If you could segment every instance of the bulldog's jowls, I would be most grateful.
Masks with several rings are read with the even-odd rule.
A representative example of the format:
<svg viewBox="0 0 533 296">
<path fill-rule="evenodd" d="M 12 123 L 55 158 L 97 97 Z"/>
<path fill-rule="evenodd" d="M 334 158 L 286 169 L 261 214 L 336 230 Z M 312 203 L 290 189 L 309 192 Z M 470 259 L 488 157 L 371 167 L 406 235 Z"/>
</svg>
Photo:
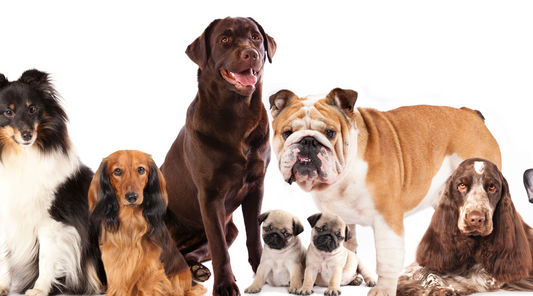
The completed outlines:
<svg viewBox="0 0 533 296">
<path fill-rule="evenodd" d="M 306 192 L 311 192 L 319 210 L 334 212 L 340 216 L 355 234 L 355 224 L 373 227 L 376 245 L 378 284 L 370 290 L 369 295 L 395 295 L 397 279 L 402 269 L 404 254 L 403 217 L 430 205 L 436 206 L 440 199 L 446 179 L 465 158 L 480 157 L 491 160 L 501 169 L 501 156 L 498 144 L 485 125 L 483 116 L 477 111 L 466 108 L 457 109 L 449 107 L 420 105 L 400 108 L 385 112 L 364 108 L 354 108 L 357 97 L 356 91 L 337 88 L 325 96 L 311 96 L 300 98 L 288 90 L 282 90 L 270 97 L 273 120 L 273 147 L 279 161 L 279 168 L 285 180 L 290 183 L 295 182 Z M 355 237 L 346 244 L 349 249 L 355 250 L 357 245 Z"/>
<path fill-rule="evenodd" d="M 306 265 L 303 285 L 296 293 L 302 295 L 308 295 L 313 293 L 313 286 L 316 285 L 329 288 L 323 294 L 336 296 L 341 294 L 340 286 L 345 285 L 360 285 L 363 279 L 357 275 L 361 274 L 368 286 L 375 286 L 376 282 L 370 270 L 363 264 L 358 255 L 344 247 L 344 243 L 352 237 L 351 231 L 342 219 L 337 215 L 331 212 L 323 212 L 307 217 L 312 229 L 312 240 L 306 254 Z"/>
<path fill-rule="evenodd" d="M 260 292 L 265 282 L 273 286 L 289 286 L 289 293 L 296 293 L 296 290 L 301 287 L 303 279 L 306 250 L 298 236 L 304 229 L 299 219 L 291 214 L 282 210 L 272 210 L 264 213 L 259 216 L 258 221 L 263 224 L 262 236 L 265 243 L 260 263 L 254 280 L 251 286 L 246 289 L 244 293 L 256 293 Z"/>
</svg>

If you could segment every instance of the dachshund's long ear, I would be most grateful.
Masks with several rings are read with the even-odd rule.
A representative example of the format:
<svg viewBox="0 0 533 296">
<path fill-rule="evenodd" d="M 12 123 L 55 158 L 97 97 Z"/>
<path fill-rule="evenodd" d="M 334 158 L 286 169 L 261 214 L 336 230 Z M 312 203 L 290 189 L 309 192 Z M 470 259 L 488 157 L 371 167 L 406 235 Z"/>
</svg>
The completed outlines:
<svg viewBox="0 0 533 296">
<path fill-rule="evenodd" d="M 533 265 L 531 254 L 530 245 L 527 238 L 522 218 L 515 208 L 511 198 L 508 184 L 505 178 L 500 174 L 503 181 L 501 192 L 501 197 L 494 214 L 493 219 L 493 223 L 494 227 L 492 232 L 481 245 L 484 250 L 479 253 L 479 261 L 483 266 L 496 280 L 508 283 L 512 281 L 518 281 L 522 278 L 528 277 Z"/>
<path fill-rule="evenodd" d="M 107 172 L 108 160 L 104 158 L 98 169 L 94 176 L 90 186 L 88 195 L 89 197 L 90 218 L 98 225 L 100 225 L 104 219 L 104 226 L 106 231 L 113 232 L 118 231 L 120 224 L 118 217 L 119 205 L 113 188 L 110 182 L 109 177 Z"/>
<path fill-rule="evenodd" d="M 198 38 L 192 43 L 187 47 L 186 52 L 189 58 L 199 66 L 200 70 L 202 70 L 206 67 L 211 51 L 209 42 L 211 32 L 214 27 L 221 19 L 217 19 L 210 23 L 210 24 Z"/>
<path fill-rule="evenodd" d="M 152 230 L 150 231 L 158 231 L 159 228 L 164 227 L 164 223 L 163 218 L 167 208 L 168 200 L 165 180 L 161 172 L 158 168 L 154 161 L 150 159 L 149 164 L 149 171 L 148 180 L 143 193 L 144 197 L 142 205 L 143 205 L 143 213 L 146 220 L 151 226 Z"/>
<path fill-rule="evenodd" d="M 459 238 L 458 220 L 459 216 L 458 211 L 459 206 L 457 200 L 454 196 L 453 175 L 448 178 L 446 185 L 446 189 L 437 208 L 432 217 L 430 224 L 419 245 L 416 254 L 417 262 L 422 266 L 444 273 L 455 270 L 463 264 L 460 259 L 460 251 L 455 238 Z"/>
</svg>

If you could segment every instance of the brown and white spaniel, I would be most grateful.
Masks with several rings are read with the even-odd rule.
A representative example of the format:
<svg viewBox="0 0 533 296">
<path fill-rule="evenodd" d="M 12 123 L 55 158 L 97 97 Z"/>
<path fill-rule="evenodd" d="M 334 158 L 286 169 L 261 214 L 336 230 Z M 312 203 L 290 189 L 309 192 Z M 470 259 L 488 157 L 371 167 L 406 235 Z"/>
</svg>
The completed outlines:
<svg viewBox="0 0 533 296">
<path fill-rule="evenodd" d="M 533 230 L 524 221 L 513 205 L 507 182 L 494 163 L 484 159 L 474 158 L 464 161 L 447 181 L 447 185 L 440 203 L 433 216 L 430 224 L 418 247 L 415 263 L 408 267 L 398 282 L 397 295 L 466 295 L 478 292 L 485 292 L 503 289 L 508 290 L 533 291 Z"/>
</svg>

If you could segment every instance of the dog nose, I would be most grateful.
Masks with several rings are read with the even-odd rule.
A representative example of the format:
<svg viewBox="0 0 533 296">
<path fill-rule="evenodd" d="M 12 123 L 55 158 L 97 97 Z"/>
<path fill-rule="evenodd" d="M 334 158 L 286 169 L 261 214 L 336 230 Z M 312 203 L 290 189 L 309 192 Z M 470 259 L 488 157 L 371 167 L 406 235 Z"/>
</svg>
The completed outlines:
<svg viewBox="0 0 533 296">
<path fill-rule="evenodd" d="M 29 141 L 31 140 L 33 135 L 32 132 L 33 131 L 23 131 L 21 134 L 22 139 L 25 141 Z"/>
<path fill-rule="evenodd" d="M 468 222 L 471 226 L 478 227 L 483 225 L 485 221 L 485 215 L 482 214 L 478 212 L 474 211 L 475 212 L 471 212 L 467 217 Z"/>
<path fill-rule="evenodd" d="M 127 192 L 125 196 L 126 200 L 130 203 L 132 203 L 136 202 L 139 196 L 138 193 L 134 192 Z"/>
<path fill-rule="evenodd" d="M 248 59 L 256 60 L 258 57 L 258 53 L 255 49 L 247 48 L 249 49 L 244 49 L 241 53 L 241 59 L 244 60 L 250 60 Z"/>
<path fill-rule="evenodd" d="M 307 136 L 309 137 L 304 137 L 300 142 L 301 145 L 304 146 L 317 147 L 318 145 L 318 141 L 313 137 Z"/>
</svg>

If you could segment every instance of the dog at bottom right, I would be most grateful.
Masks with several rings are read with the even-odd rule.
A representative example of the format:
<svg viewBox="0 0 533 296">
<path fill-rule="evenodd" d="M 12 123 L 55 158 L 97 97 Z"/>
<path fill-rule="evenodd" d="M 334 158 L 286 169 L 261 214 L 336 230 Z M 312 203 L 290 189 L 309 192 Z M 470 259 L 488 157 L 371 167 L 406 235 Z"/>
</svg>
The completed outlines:
<svg viewBox="0 0 533 296">
<path fill-rule="evenodd" d="M 372 287 L 376 285 L 376 280 L 369 269 L 365 266 L 356 253 L 346 248 L 343 244 L 352 237 L 351 230 L 339 216 L 331 212 L 326 211 L 309 216 L 308 221 L 312 228 L 312 235 L 310 244 L 306 254 L 306 265 L 304 275 L 304 279 L 302 287 L 296 291 L 296 294 L 303 295 L 308 295 L 313 294 L 313 285 L 328 287 L 323 295 L 333 296 L 337 296 L 341 294 L 340 285 L 352 285 L 359 286 L 364 280 L 357 274 L 361 274 L 368 286 Z"/>
<path fill-rule="evenodd" d="M 497 291 L 501 289 L 512 291 L 533 291 L 533 229 L 525 223 L 515 208 L 511 198 L 508 183 L 495 164 L 485 159 L 475 158 L 463 161 L 447 181 L 445 192 L 417 249 L 416 262 L 406 268 L 405 272 L 398 280 L 397 295 L 415 296 L 420 295 L 468 295 L 473 293 Z"/>
</svg>

